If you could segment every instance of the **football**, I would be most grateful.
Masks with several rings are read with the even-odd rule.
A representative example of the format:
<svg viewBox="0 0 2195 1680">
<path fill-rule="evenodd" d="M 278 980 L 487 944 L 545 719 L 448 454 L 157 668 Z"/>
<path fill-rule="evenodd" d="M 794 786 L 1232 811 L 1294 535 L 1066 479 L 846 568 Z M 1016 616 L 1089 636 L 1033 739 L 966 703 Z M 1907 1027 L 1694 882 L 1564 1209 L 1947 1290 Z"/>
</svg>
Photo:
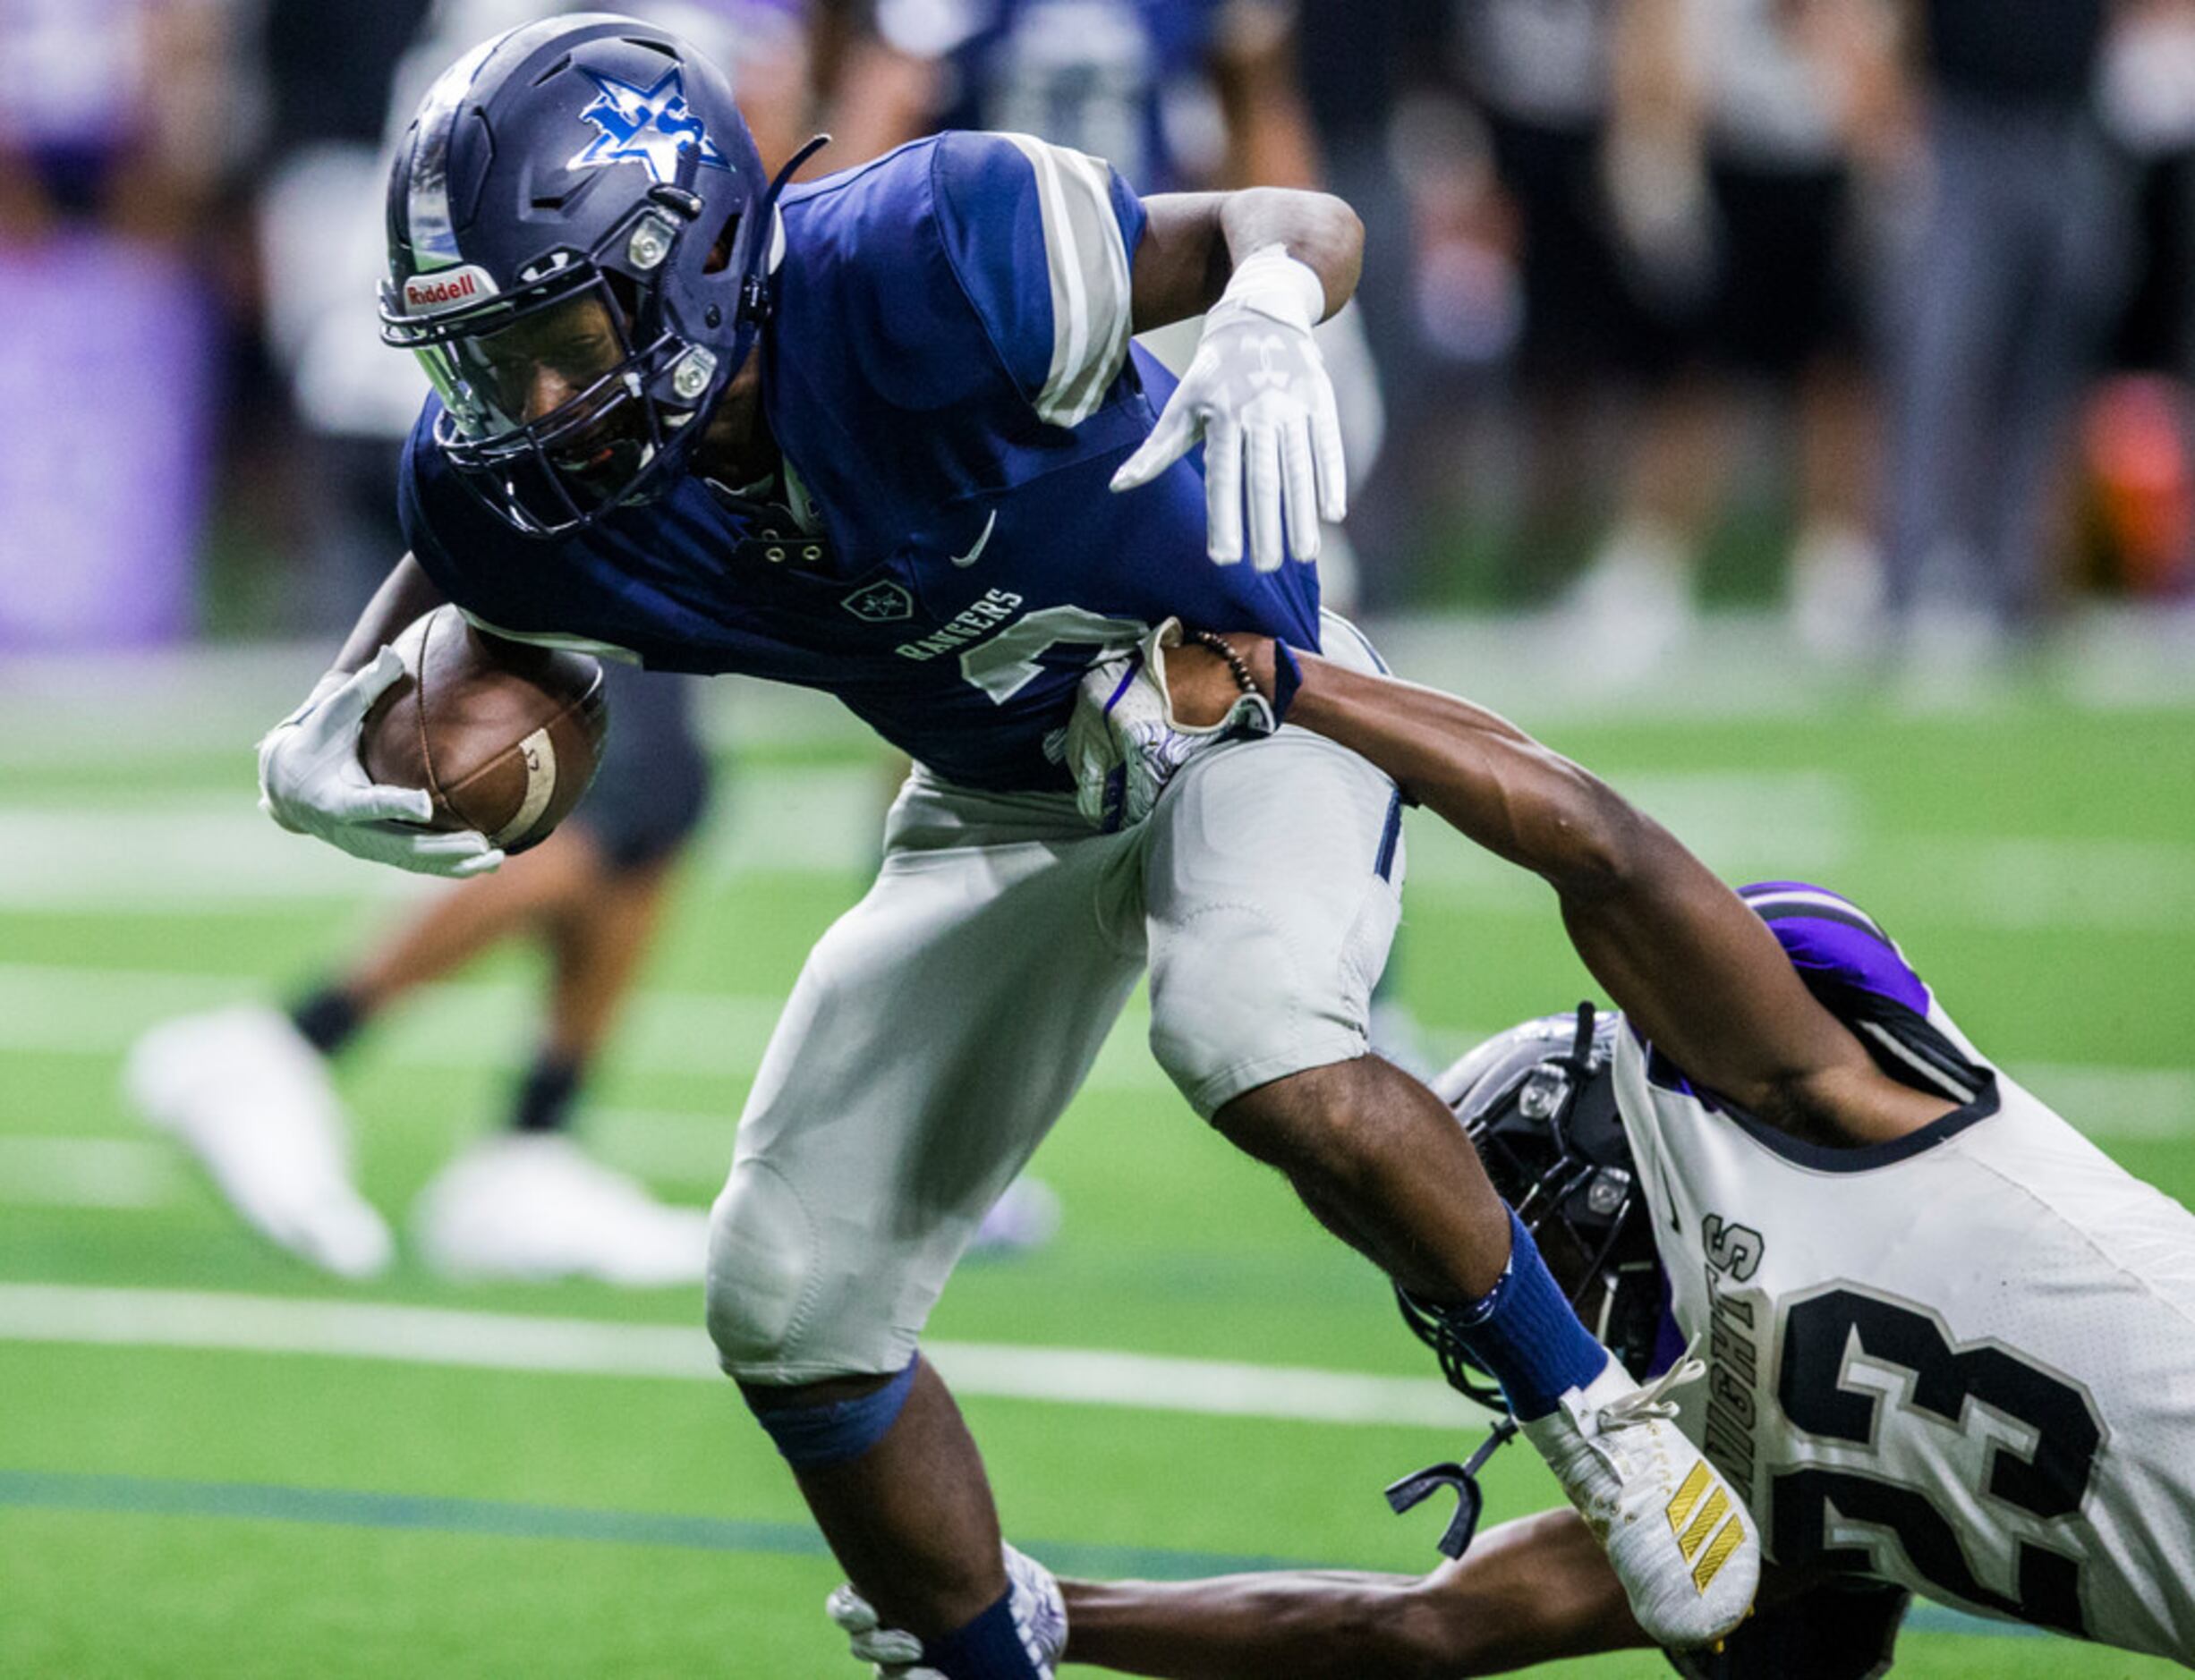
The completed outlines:
<svg viewBox="0 0 2195 1680">
<path fill-rule="evenodd" d="M 602 670 L 596 659 L 583 654 L 538 648 L 490 636 L 475 629 L 454 605 L 445 605 L 416 619 L 393 642 L 405 672 L 377 701 L 362 724 L 359 757 L 375 782 L 426 789 L 434 800 L 430 827 L 444 830 L 478 830 L 506 853 L 516 853 L 543 840 L 581 800 L 599 766 L 608 720 Z"/>
</svg>

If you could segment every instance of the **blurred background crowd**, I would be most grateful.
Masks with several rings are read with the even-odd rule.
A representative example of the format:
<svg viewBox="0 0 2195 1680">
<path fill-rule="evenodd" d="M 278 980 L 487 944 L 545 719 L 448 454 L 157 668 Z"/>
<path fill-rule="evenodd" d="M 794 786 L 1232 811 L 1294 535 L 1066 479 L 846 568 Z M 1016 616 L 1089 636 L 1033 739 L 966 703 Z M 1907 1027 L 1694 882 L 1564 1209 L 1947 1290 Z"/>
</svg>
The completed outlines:
<svg viewBox="0 0 2195 1680">
<path fill-rule="evenodd" d="M 1364 215 L 1370 252 L 1356 320 L 1332 335 L 1359 470 L 1344 590 L 1368 608 L 1529 609 L 1570 624 L 1586 663 L 1614 675 L 1677 661 L 1703 602 L 1776 609 L 1808 658 L 1986 668 L 2031 645 L 2085 598 L 2185 606 L 2195 584 L 2195 0 L 629 0 L 727 64 L 769 160 L 828 127 L 827 171 L 942 125 L 1026 129 L 1106 157 L 1144 191 L 1263 182 L 1328 185 Z M 208 636 L 313 634 L 345 627 L 396 551 L 390 464 L 424 385 L 375 334 L 383 155 L 432 72 L 474 40 L 556 5 L 544 0 L 0 0 L 0 391 L 15 422 L 0 461 L 0 650 L 145 645 Z"/>
</svg>

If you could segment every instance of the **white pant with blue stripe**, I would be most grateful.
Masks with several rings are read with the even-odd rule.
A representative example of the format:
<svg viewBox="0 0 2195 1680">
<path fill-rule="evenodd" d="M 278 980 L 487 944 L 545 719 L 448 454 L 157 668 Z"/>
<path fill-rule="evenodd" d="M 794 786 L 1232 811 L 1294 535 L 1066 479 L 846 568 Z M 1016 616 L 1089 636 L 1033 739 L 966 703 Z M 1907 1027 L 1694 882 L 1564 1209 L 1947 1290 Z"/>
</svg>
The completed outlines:
<svg viewBox="0 0 2195 1680">
<path fill-rule="evenodd" d="M 1395 785 L 1365 761 L 1316 735 L 1287 727 L 1270 739 L 1230 744 L 1192 761 L 1136 830 L 1094 835 L 1066 794 L 998 794 L 949 786 L 917 768 L 888 818 L 885 861 L 872 891 L 827 932 L 806 963 L 766 1054 L 740 1125 L 731 1175 L 713 1209 L 709 1321 L 727 1370 L 746 1381 L 786 1385 L 903 1368 L 945 1281 L 991 1204 L 1017 1175 L 1085 1077 L 1141 972 L 1150 971 L 1153 1052 L 1200 1116 L 1277 1078 L 1365 1055 L 1368 1005 L 1396 928 L 1404 867 Z M 1328 617 L 1327 656 L 1370 668 L 1376 658 L 1351 626 Z"/>
</svg>

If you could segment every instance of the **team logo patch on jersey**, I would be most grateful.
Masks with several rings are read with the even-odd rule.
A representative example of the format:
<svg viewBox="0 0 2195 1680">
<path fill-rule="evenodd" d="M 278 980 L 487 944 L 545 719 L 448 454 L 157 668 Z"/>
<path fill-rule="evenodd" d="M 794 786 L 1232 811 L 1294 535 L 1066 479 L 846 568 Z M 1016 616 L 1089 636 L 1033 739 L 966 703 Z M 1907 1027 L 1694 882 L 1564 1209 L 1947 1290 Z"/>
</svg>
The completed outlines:
<svg viewBox="0 0 2195 1680">
<path fill-rule="evenodd" d="M 869 623 L 890 623 L 913 617 L 914 605 L 909 590 L 896 582 L 878 581 L 864 586 L 844 598 L 841 603 L 845 609 L 858 618 Z"/>
<path fill-rule="evenodd" d="M 585 72 L 600 90 L 599 97 L 578 115 L 599 131 L 593 140 L 567 163 L 570 169 L 599 167 L 623 161 L 640 162 L 658 183 L 676 181 L 680 153 L 692 148 L 703 166 L 727 170 L 732 166 L 690 108 L 683 89 L 682 70 L 675 65 L 649 88 L 638 88 L 592 72 Z"/>
</svg>

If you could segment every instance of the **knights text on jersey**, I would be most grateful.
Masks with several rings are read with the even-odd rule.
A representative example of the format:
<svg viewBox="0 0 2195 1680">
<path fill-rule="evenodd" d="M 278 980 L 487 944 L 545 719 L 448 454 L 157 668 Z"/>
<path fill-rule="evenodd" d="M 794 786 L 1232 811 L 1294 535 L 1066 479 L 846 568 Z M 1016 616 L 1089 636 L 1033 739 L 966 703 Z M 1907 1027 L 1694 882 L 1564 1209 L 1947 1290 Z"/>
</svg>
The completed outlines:
<svg viewBox="0 0 2195 1680">
<path fill-rule="evenodd" d="M 1828 1150 L 1798 1143 L 1727 1109 L 1626 1032 L 1615 1058 L 1619 1102 L 1649 1201 L 1680 1329 L 1706 1336 L 1711 1378 L 1685 1408 L 1684 1427 L 1748 1498 L 1775 1563 L 1850 1571 L 1896 1582 L 1942 1602 L 2195 1663 L 2195 1216 L 2121 1169 L 1973 1050 L 1874 923 L 1848 901 L 1800 883 L 1748 889 L 1813 988 L 1878 1054 L 1959 1106 L 1919 1134 L 1871 1150 Z"/>
<path fill-rule="evenodd" d="M 1131 266 L 1145 218 L 1140 201 L 1102 162 L 1022 136 L 946 134 L 787 194 L 775 314 L 762 339 L 765 415 L 786 460 L 785 506 L 761 512 L 690 476 L 655 503 L 620 508 L 590 530 L 550 542 L 523 538 L 472 499 L 432 445 L 432 403 L 406 446 L 399 504 L 414 555 L 438 585 L 479 622 L 518 634 L 622 648 L 655 668 L 753 675 L 826 690 L 948 782 L 1013 792 L 1067 787 L 1058 746 L 1083 667 L 1168 615 L 1250 629 L 1316 647 L 1318 590 L 1312 567 L 1215 567 L 1206 559 L 1201 453 L 1127 496 L 1109 492 L 1110 475 L 1149 431 L 1172 381 L 1129 340 Z"/>
</svg>

